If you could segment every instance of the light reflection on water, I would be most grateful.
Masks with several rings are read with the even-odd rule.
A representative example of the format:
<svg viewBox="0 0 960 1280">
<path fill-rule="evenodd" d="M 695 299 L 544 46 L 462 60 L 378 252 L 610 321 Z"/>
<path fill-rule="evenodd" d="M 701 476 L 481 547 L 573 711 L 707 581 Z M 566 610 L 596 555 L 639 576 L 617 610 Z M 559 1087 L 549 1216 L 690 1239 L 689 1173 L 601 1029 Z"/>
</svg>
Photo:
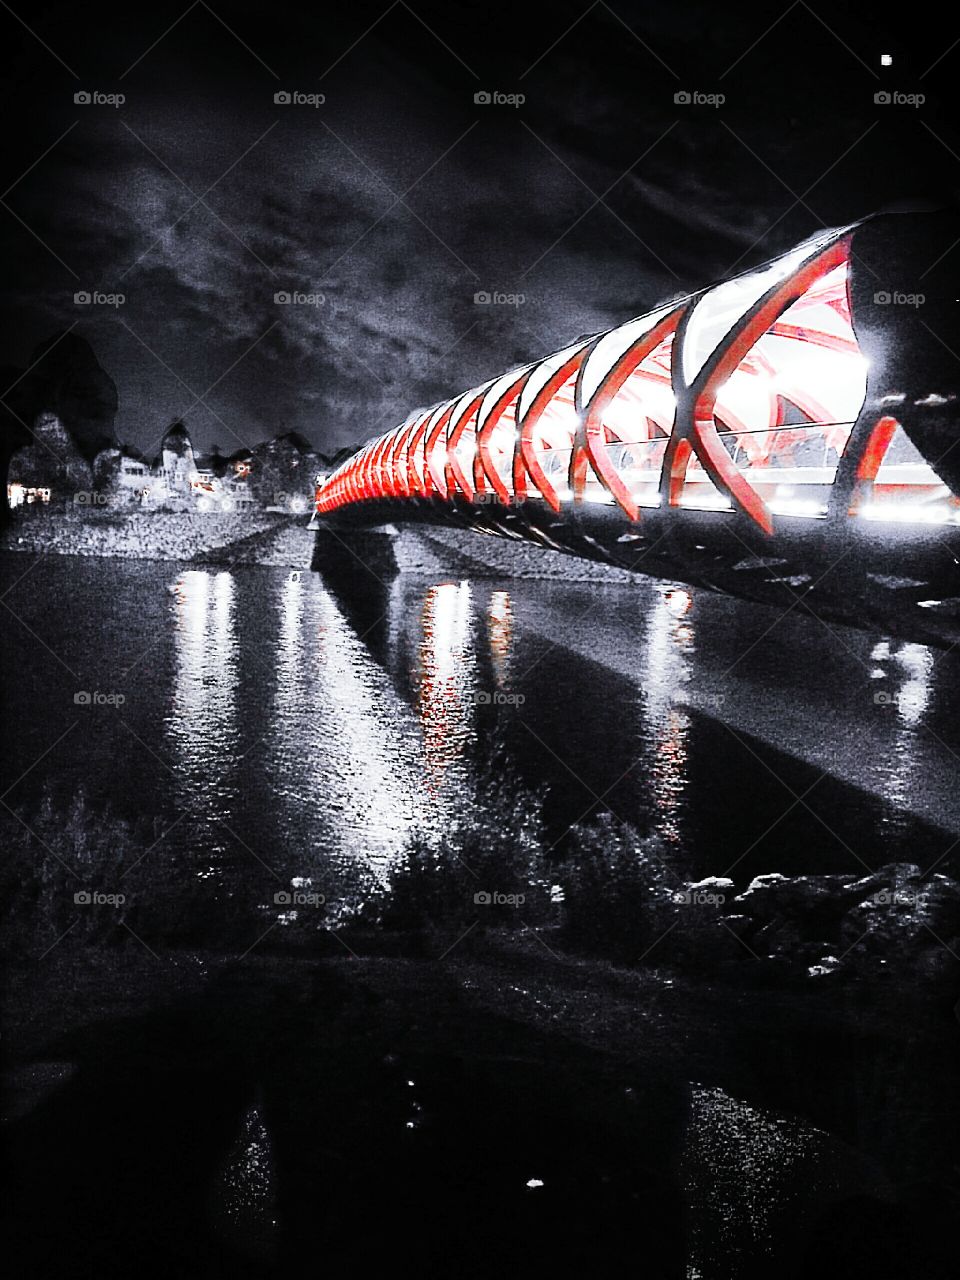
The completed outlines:
<svg viewBox="0 0 960 1280">
<path fill-rule="evenodd" d="M 467 746 L 475 737 L 476 696 L 478 692 L 477 663 L 472 630 L 472 603 L 469 583 L 446 583 L 428 588 L 423 601 L 416 673 L 416 706 L 422 730 L 426 789 L 432 799 L 445 795 L 453 798 L 466 779 L 463 756 Z"/>
<path fill-rule="evenodd" d="M 862 1156 L 821 1130 L 792 1117 L 749 1105 L 718 1088 L 693 1086 L 691 1115 L 681 1167 L 689 1207 L 690 1237 L 687 1280 L 731 1280 L 739 1274 L 745 1261 L 771 1253 L 771 1242 L 779 1238 L 785 1216 L 799 1223 L 806 1212 L 843 1191 L 844 1195 L 888 1193 L 889 1188 Z"/>
<path fill-rule="evenodd" d="M 273 778 L 271 789 L 281 830 L 300 842 L 316 833 L 310 861 L 323 856 L 337 863 L 361 860 L 382 873 L 415 827 L 434 825 L 437 815 L 421 784 L 420 750 L 414 719 L 385 674 L 346 622 L 331 595 L 313 582 L 307 592 L 302 582 L 292 580 L 282 586 L 279 603 L 281 619 L 275 693 L 276 716 L 272 716 L 264 748 Z M 296 733 L 296 746 L 293 752 L 287 736 Z"/>
<path fill-rule="evenodd" d="M 412 709 L 318 579 L 298 572 L 270 576 L 253 631 L 246 614 L 238 637 L 237 585 L 231 572 L 189 568 L 172 585 L 176 671 L 172 701 L 164 726 L 172 761 L 178 806 L 198 812 L 204 828 L 204 874 L 211 874 L 233 846 L 227 831 L 268 870 L 271 854 L 240 835 L 242 811 L 268 797 L 272 839 L 301 850 L 304 875 L 324 865 L 361 862 L 382 875 L 413 833 L 440 830 L 469 779 L 468 746 L 477 740 L 477 703 L 491 700 L 479 674 L 478 636 L 486 641 L 494 685 L 501 690 L 508 681 L 514 627 L 509 592 L 492 591 L 485 603 L 486 634 L 478 630 L 470 583 L 440 583 L 425 589 L 419 609 Z M 269 690 L 270 713 L 260 723 L 242 715 L 241 673 L 247 690 L 252 679 Z M 239 780 L 250 768 L 262 775 L 243 791 Z M 256 688 L 256 704 L 262 706 L 263 689 Z"/>
<path fill-rule="evenodd" d="M 415 716 L 318 580 L 308 575 L 271 576 L 254 618 L 245 617 L 246 634 L 238 638 L 232 573 L 188 569 L 173 584 L 176 672 L 172 705 L 165 719 L 178 805 L 198 815 L 204 831 L 203 850 L 213 866 L 237 843 L 269 869 L 270 853 L 249 830 L 248 811 L 253 808 L 256 827 L 268 831 L 270 844 L 300 851 L 305 875 L 320 865 L 362 863 L 381 875 L 414 829 L 435 829 L 443 810 L 436 782 L 454 743 L 464 744 L 470 732 L 468 694 L 472 687 L 469 588 L 440 589 L 436 603 L 428 607 L 427 663 L 434 672 L 430 708 L 421 706 L 422 736 Z M 263 707 L 265 685 L 271 711 L 260 720 L 240 714 L 240 671 L 247 689 L 256 682 L 251 712 Z M 459 704 L 460 733 L 453 732 L 448 713 Z"/>
<path fill-rule="evenodd" d="M 271 1140 L 257 1106 L 253 1105 L 243 1115 L 237 1137 L 214 1181 L 212 1192 L 211 1216 L 214 1228 L 229 1244 L 244 1255 L 271 1255 L 278 1227 L 276 1174 Z"/>
<path fill-rule="evenodd" d="M 923 728 L 934 691 L 935 662 L 931 650 L 923 645 L 899 641 L 881 641 L 874 646 L 870 657 L 877 664 L 872 671 L 875 709 L 879 716 L 890 720 L 890 742 L 880 777 L 881 793 L 896 809 L 908 802 L 913 792 L 923 785 L 923 767 L 917 751 L 918 734 Z"/>
<path fill-rule="evenodd" d="M 185 570 L 172 586 L 177 659 L 171 708 L 164 725 L 173 755 L 177 805 L 183 810 L 195 810 L 198 798 L 203 797 L 199 819 L 204 824 L 208 850 L 215 858 L 224 852 L 222 829 L 206 815 L 230 812 L 237 797 L 236 763 L 239 750 L 237 695 L 239 668 L 235 613 L 235 581 L 229 571 Z"/>
<path fill-rule="evenodd" d="M 679 844 L 682 837 L 682 814 L 688 782 L 688 742 L 691 726 L 690 716 L 677 701 L 677 690 L 691 680 L 691 660 L 695 652 L 693 623 L 687 619 L 692 601 L 686 591 L 664 587 L 658 590 L 658 602 L 650 614 L 641 655 L 641 682 L 643 693 L 643 712 L 650 742 L 657 832 L 667 843 Z"/>
<path fill-rule="evenodd" d="M 491 592 L 486 614 L 490 654 L 494 675 L 498 688 L 504 688 L 508 683 L 513 652 L 514 623 L 511 596 L 508 590 L 495 590 Z"/>
</svg>

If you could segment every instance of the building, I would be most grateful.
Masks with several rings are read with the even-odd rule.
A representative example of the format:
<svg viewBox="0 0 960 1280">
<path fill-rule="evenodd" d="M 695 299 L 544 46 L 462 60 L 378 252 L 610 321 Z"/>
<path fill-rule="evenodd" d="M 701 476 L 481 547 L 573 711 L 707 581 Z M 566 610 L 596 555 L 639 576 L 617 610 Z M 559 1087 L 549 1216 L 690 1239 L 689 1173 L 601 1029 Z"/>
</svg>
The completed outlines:
<svg viewBox="0 0 960 1280">
<path fill-rule="evenodd" d="M 7 493 L 10 508 L 131 510 L 137 508 L 159 512 L 220 514 L 265 510 L 296 514 L 309 511 L 320 457 L 303 437 L 291 432 L 228 456 L 215 449 L 206 455 L 196 452 L 185 423 L 176 420 L 163 435 L 158 454 L 151 460 L 129 446 L 101 442 L 89 460 L 56 413 L 39 413 L 28 444 L 14 451 L 10 460 Z"/>
<path fill-rule="evenodd" d="M 205 491 L 198 474 L 194 451 L 185 425 L 178 421 L 171 425 L 161 440 L 160 453 L 153 463 L 152 472 L 154 486 L 151 496 L 151 506 L 165 510 L 186 512 L 196 508 Z"/>
<path fill-rule="evenodd" d="M 105 448 L 96 455 L 93 462 L 94 494 L 92 505 L 123 509 L 149 506 L 152 490 L 152 472 L 150 464 L 137 450 L 122 445 Z"/>
</svg>

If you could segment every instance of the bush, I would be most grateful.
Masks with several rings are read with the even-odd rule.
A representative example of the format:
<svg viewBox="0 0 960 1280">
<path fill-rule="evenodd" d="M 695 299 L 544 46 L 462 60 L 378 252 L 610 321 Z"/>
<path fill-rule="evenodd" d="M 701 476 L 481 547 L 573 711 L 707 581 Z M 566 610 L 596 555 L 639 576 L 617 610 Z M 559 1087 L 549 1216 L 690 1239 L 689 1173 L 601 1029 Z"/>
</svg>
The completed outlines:
<svg viewBox="0 0 960 1280">
<path fill-rule="evenodd" d="M 109 811 L 92 808 L 81 790 L 63 811 L 46 792 L 36 812 L 0 813 L 0 837 L 3 853 L 0 874 L 2 945 L 4 952 L 36 958 L 62 939 L 72 944 L 117 945 L 139 938 L 152 947 L 200 941 L 240 942 L 256 936 L 258 895 L 245 885 L 227 894 L 215 885 L 185 873 L 182 862 L 172 863 L 158 844 L 163 829 L 146 822 L 131 824 Z"/>
<path fill-rule="evenodd" d="M 464 799 L 457 819 L 441 834 L 416 833 L 391 871 L 390 881 L 368 905 L 367 912 L 386 928 L 448 933 L 469 929 L 478 937 L 489 927 L 515 929 L 554 922 L 558 911 L 552 901 L 546 837 L 542 814 L 543 794 L 526 788 L 499 742 L 477 769 L 473 792 Z"/>
<path fill-rule="evenodd" d="M 637 831 L 606 813 L 586 824 L 579 824 L 572 829 L 567 860 L 558 873 L 564 897 L 564 938 L 576 948 L 623 962 L 635 962 L 658 943 L 667 929 L 677 926 L 678 907 L 672 900 L 679 883 L 664 861 L 668 852 L 657 838 L 642 838 Z"/>
</svg>

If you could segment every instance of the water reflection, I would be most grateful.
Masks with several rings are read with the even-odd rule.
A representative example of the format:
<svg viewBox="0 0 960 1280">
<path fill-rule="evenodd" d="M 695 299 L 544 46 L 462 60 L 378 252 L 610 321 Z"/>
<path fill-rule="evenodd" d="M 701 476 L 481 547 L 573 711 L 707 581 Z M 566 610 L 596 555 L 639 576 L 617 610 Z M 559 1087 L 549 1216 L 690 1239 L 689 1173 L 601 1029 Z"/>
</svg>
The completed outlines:
<svg viewBox="0 0 960 1280">
<path fill-rule="evenodd" d="M 678 845 L 682 838 L 682 814 L 688 783 L 688 741 L 691 729 L 690 716 L 676 700 L 691 677 L 691 660 L 695 651 L 693 626 L 689 619 L 692 601 L 686 590 L 664 586 L 657 589 L 656 603 L 650 614 L 642 656 L 641 681 L 644 713 L 651 740 L 652 791 L 655 811 L 655 830 L 668 842 Z"/>
<path fill-rule="evenodd" d="M 414 720 L 386 674 L 349 626 L 332 595 L 316 580 L 293 575 L 281 585 L 275 601 L 279 617 L 274 701 L 278 715 L 271 717 L 265 747 L 271 777 L 269 793 L 280 829 L 291 845 L 304 847 L 303 872 L 331 861 L 342 868 L 360 861 L 382 874 L 414 828 L 435 826 L 436 814 L 421 785 L 420 753 Z"/>
<path fill-rule="evenodd" d="M 452 794 L 465 780 L 464 751 L 476 735 L 475 722 L 478 689 L 477 660 L 472 630 L 472 606 L 469 583 L 448 583 L 432 586 L 425 595 L 420 616 L 421 627 L 416 674 L 416 704 L 423 736 L 425 784 L 430 795 Z"/>
<path fill-rule="evenodd" d="M 227 1243 L 243 1255 L 268 1256 L 272 1254 L 278 1228 L 276 1175 L 271 1141 L 258 1107 L 254 1104 L 242 1117 L 239 1133 L 213 1183 L 211 1213 L 213 1227 Z"/>
<path fill-rule="evenodd" d="M 490 655 L 494 678 L 498 687 L 502 689 L 508 683 L 513 647 L 514 621 L 510 592 L 505 590 L 496 590 L 491 593 L 486 613 Z"/>
<path fill-rule="evenodd" d="M 730 1280 L 746 1271 L 756 1275 L 757 1259 L 767 1256 L 774 1265 L 774 1242 L 782 1243 L 784 1218 L 798 1224 L 812 1208 L 827 1198 L 877 1190 L 866 1173 L 866 1164 L 831 1136 L 793 1117 L 752 1106 L 716 1087 L 693 1087 L 691 1115 L 682 1164 L 691 1227 L 687 1280 Z"/>
<path fill-rule="evenodd" d="M 932 681 L 935 670 L 933 654 L 929 648 L 920 644 L 883 640 L 874 645 L 870 657 L 876 665 L 871 672 L 874 691 L 874 703 L 880 714 L 889 717 L 890 727 L 886 753 L 880 757 L 879 779 L 883 795 L 898 809 L 906 804 L 923 783 L 923 766 L 919 750 L 918 731 L 925 726 L 932 695 Z"/>
<path fill-rule="evenodd" d="M 382 876 L 414 829 L 434 829 L 439 821 L 435 799 L 423 786 L 423 753 L 414 715 L 319 579 L 301 572 L 244 576 L 238 584 L 228 571 L 186 570 L 172 586 L 176 659 L 172 706 L 163 725 L 172 750 L 177 808 L 190 810 L 191 820 L 172 834 L 204 850 L 204 876 L 234 861 L 244 863 L 253 874 L 269 876 L 278 860 L 307 876 L 333 868 L 329 897 L 350 889 L 360 866 Z M 461 656 L 469 626 L 469 593 L 466 588 L 438 601 L 434 650 L 442 682 L 464 683 L 469 665 Z M 267 714 L 240 715 L 240 674 L 245 678 L 244 699 Z M 241 643 L 236 632 L 238 611 L 248 623 Z"/>
<path fill-rule="evenodd" d="M 197 799 L 205 798 L 201 810 L 209 815 L 230 810 L 237 795 L 235 767 L 239 749 L 237 694 L 239 675 L 235 611 L 236 584 L 230 571 L 187 570 L 173 584 L 176 667 L 171 707 L 164 725 L 172 749 L 178 808 L 194 808 Z M 205 822 L 209 853 L 223 853 L 223 837 L 216 822 Z"/>
</svg>

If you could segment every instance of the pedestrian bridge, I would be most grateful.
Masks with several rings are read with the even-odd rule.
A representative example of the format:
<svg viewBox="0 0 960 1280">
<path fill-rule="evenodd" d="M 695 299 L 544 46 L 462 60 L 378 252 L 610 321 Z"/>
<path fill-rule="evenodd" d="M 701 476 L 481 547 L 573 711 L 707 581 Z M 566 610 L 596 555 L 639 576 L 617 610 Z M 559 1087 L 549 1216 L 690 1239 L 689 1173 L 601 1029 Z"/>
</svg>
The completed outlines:
<svg viewBox="0 0 960 1280">
<path fill-rule="evenodd" d="M 820 233 L 771 263 L 678 300 L 410 415 L 393 429 L 365 444 L 318 487 L 315 506 L 322 531 L 336 538 L 403 520 L 451 523 L 768 602 L 812 610 L 821 618 L 879 626 L 951 643 L 960 636 L 960 450 L 956 448 L 959 327 L 949 253 L 960 229 L 953 214 L 886 214 Z"/>
</svg>

